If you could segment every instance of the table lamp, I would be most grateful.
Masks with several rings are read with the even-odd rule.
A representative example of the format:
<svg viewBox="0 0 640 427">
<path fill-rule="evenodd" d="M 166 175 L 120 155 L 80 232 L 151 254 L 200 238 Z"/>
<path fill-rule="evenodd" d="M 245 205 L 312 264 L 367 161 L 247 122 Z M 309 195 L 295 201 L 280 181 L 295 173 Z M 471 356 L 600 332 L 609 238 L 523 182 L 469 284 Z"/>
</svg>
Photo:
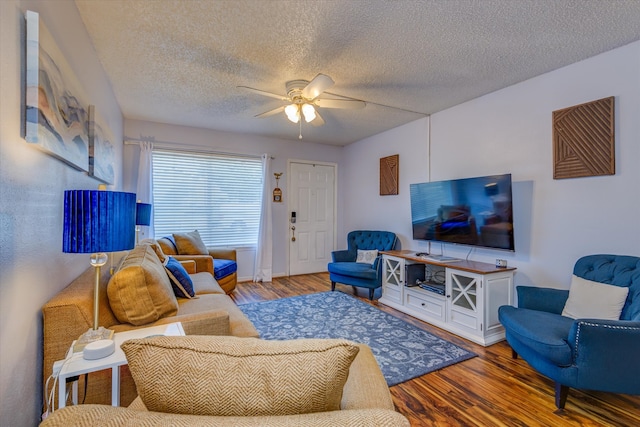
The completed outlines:
<svg viewBox="0 0 640 427">
<path fill-rule="evenodd" d="M 113 335 L 113 331 L 98 326 L 100 269 L 107 261 L 108 257 L 106 253 L 127 250 L 133 248 L 135 237 L 134 232 L 135 228 L 136 202 L 135 194 L 131 193 L 94 190 L 67 190 L 64 194 L 63 253 L 91 253 L 90 262 L 95 270 L 93 328 L 84 333 L 76 342 L 76 351 L 88 344 L 100 340 L 110 340 Z"/>
<path fill-rule="evenodd" d="M 135 228 L 136 234 L 136 246 L 139 242 L 139 234 L 141 230 L 140 226 L 149 226 L 151 223 L 151 212 L 152 204 L 141 203 L 139 200 L 136 204 L 136 218 L 135 222 L 136 226 Z"/>
</svg>

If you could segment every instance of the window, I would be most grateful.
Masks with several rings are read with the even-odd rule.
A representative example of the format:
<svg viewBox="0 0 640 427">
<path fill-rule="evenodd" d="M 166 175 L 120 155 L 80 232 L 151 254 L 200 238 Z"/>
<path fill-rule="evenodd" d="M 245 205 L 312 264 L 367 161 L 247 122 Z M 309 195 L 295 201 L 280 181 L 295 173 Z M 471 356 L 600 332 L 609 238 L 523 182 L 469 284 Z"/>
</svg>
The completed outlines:
<svg viewBox="0 0 640 427">
<path fill-rule="evenodd" d="M 257 246 L 262 194 L 262 163 L 260 158 L 154 149 L 153 154 L 153 204 L 155 235 L 160 237 L 179 232 L 198 230 L 206 246 Z"/>
</svg>

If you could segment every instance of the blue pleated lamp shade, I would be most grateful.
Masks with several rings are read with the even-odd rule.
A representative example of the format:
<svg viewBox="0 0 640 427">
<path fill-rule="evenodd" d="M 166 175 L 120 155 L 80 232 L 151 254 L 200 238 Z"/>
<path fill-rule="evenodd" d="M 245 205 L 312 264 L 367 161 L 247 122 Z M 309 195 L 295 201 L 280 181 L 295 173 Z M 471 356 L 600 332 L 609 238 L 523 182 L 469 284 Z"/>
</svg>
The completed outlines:
<svg viewBox="0 0 640 427">
<path fill-rule="evenodd" d="M 151 222 L 151 211 L 152 205 L 144 203 L 136 203 L 136 225 L 150 226 Z"/>
<path fill-rule="evenodd" d="M 113 252 L 131 249 L 135 243 L 136 196 L 132 193 L 92 190 L 69 190 L 64 193 L 63 253 L 90 253 Z"/>
</svg>

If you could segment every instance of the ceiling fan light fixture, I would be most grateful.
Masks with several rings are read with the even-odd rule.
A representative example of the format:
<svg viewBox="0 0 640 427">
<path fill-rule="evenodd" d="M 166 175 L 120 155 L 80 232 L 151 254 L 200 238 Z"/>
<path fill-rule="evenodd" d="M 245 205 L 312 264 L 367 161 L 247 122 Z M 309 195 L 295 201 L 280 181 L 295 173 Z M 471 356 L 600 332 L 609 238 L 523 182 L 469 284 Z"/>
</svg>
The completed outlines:
<svg viewBox="0 0 640 427">
<path fill-rule="evenodd" d="M 312 121 L 316 118 L 316 113 L 314 108 L 313 105 L 309 104 L 310 103 L 306 103 L 302 105 L 302 112 L 304 116 L 306 122 L 308 123 Z"/>
<path fill-rule="evenodd" d="M 291 104 L 286 106 L 284 111 L 287 116 L 287 118 L 292 122 L 297 124 L 300 119 L 300 114 L 298 106 L 295 104 Z"/>
</svg>

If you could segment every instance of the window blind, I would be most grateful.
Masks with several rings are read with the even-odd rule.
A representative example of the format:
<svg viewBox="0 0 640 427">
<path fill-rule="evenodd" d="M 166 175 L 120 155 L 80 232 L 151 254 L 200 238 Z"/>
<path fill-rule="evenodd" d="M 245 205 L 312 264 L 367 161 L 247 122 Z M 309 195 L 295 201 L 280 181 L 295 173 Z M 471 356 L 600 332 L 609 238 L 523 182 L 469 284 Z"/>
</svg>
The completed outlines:
<svg viewBox="0 0 640 427">
<path fill-rule="evenodd" d="M 155 233 L 158 238 L 172 233 L 198 230 L 206 246 L 253 246 L 257 244 L 261 205 L 262 181 L 262 159 L 218 154 L 184 152 L 161 149 L 153 149 L 153 205 Z"/>
</svg>

